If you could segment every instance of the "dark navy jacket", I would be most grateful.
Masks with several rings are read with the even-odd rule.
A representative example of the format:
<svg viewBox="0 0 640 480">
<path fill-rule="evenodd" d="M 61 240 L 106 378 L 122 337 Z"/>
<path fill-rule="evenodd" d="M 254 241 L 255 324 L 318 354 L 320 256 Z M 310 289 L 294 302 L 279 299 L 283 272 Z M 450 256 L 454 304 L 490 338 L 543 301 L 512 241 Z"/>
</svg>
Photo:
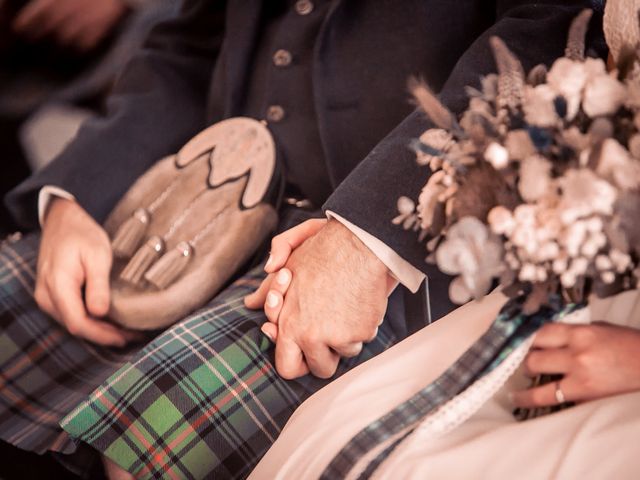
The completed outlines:
<svg viewBox="0 0 640 480">
<path fill-rule="evenodd" d="M 425 249 L 414 236 L 391 224 L 399 195 L 416 197 L 429 171 L 417 166 L 407 144 L 429 126 L 421 113 L 413 112 L 406 86 L 410 75 L 421 75 L 451 108 L 458 112 L 466 106 L 465 85 L 477 85 L 481 75 L 496 70 L 488 44 L 490 35 L 499 35 L 522 60 L 526 70 L 540 62 L 549 64 L 563 52 L 570 20 L 593 2 L 585 0 L 316 0 L 317 7 L 324 6 L 323 17 L 313 31 L 313 47 L 298 53 L 297 63 L 305 68 L 306 81 L 295 74 L 295 64 L 289 75 L 272 78 L 269 86 L 256 85 L 255 56 L 264 40 L 266 4 L 292 10 L 282 16 L 283 27 L 269 38 L 274 47 L 298 37 L 286 36 L 301 25 L 294 20 L 293 0 L 187 0 L 178 19 L 157 27 L 144 48 L 122 74 L 109 101 L 106 117 L 85 124 L 72 144 L 49 166 L 22 184 L 6 200 L 17 219 L 26 227 L 37 226 L 36 194 L 43 185 L 56 185 L 70 192 L 95 219 L 101 222 L 134 180 L 164 155 L 175 152 L 186 140 L 206 126 L 227 117 L 247 114 L 247 95 L 264 88 L 286 112 L 285 118 L 270 125 L 275 137 L 298 153 L 311 145 L 311 153 L 286 159 L 294 179 L 297 175 L 301 191 L 382 240 L 404 258 L 429 275 L 435 318 L 452 307 L 446 300 L 448 279 L 424 263 Z M 307 140 L 296 128 L 313 113 L 314 130 Z M 595 15 L 592 21 L 593 46 L 600 48 L 601 16 Z M 310 21 L 312 13 L 298 20 Z M 300 111 L 306 116 L 296 119 Z M 319 137 L 317 144 L 309 139 Z"/>
</svg>

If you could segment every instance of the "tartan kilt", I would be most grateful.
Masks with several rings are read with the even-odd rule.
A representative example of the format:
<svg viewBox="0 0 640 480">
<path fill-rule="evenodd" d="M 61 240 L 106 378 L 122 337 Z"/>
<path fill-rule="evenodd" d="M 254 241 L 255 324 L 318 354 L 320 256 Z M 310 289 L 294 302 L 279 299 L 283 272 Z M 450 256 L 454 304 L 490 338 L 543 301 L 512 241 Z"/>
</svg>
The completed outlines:
<svg viewBox="0 0 640 480">
<path fill-rule="evenodd" d="M 140 478 L 245 478 L 277 437 L 289 417 L 298 405 L 327 382 L 310 376 L 292 381 L 282 380 L 275 371 L 273 345 L 259 330 L 266 319 L 262 311 L 246 310 L 242 298 L 256 288 L 264 277 L 263 268 L 257 268 L 234 283 L 201 310 L 147 341 L 121 349 L 105 348 L 72 337 L 53 320 L 39 310 L 33 299 L 39 235 L 32 234 L 17 240 L 4 242 L 0 250 L 0 439 L 23 449 L 38 453 L 55 452 L 65 465 L 71 465 L 91 450 L 100 452 Z M 396 341 L 389 322 L 384 322 L 375 340 L 367 345 L 358 357 L 341 361 L 337 375 L 383 351 Z"/>
</svg>

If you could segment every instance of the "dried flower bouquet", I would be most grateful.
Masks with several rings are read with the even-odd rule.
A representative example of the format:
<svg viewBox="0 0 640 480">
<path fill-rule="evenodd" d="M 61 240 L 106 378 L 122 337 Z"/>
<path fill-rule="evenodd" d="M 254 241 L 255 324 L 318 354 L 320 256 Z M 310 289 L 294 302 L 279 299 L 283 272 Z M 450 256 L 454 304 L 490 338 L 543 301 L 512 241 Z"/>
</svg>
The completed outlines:
<svg viewBox="0 0 640 480">
<path fill-rule="evenodd" d="M 418 103 L 436 127 L 425 131 L 412 145 L 419 164 L 430 167 L 430 175 L 416 203 L 407 197 L 399 198 L 395 224 L 417 231 L 428 249 L 427 262 L 435 262 L 443 272 L 456 276 L 450 287 L 450 298 L 458 304 L 486 295 L 497 279 L 505 292 L 510 297 L 526 294 L 522 312 L 531 314 L 560 294 L 570 301 L 584 301 L 590 292 L 604 296 L 637 287 L 640 252 L 640 119 L 640 69 L 635 47 L 626 50 L 619 55 L 617 67 L 609 72 L 603 59 L 585 57 L 585 35 L 592 12 L 586 9 L 571 25 L 564 57 L 558 59 L 548 71 L 542 64 L 526 74 L 519 60 L 498 37 L 490 39 L 499 73 L 482 78 L 480 91 L 469 87 L 470 104 L 458 120 L 421 82 L 412 82 L 411 89 Z"/>
</svg>

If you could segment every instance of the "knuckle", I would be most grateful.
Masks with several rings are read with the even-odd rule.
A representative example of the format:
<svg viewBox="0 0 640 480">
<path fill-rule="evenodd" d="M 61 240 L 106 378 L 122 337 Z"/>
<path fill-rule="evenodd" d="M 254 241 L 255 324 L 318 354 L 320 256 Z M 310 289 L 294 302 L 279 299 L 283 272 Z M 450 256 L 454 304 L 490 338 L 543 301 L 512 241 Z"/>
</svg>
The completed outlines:
<svg viewBox="0 0 640 480">
<path fill-rule="evenodd" d="M 593 366 L 598 363 L 594 355 L 590 352 L 581 352 L 575 356 L 575 363 L 578 368 L 585 369 L 589 369 Z"/>
<path fill-rule="evenodd" d="M 294 369 L 289 366 L 288 364 L 284 364 L 281 362 L 276 362 L 276 370 L 279 375 L 283 378 L 287 380 L 292 380 L 296 378 L 295 374 Z"/>
<path fill-rule="evenodd" d="M 78 324 L 74 322 L 68 322 L 64 324 L 68 332 L 73 336 L 80 336 L 82 332 L 82 329 L 79 324 Z"/>
<path fill-rule="evenodd" d="M 36 285 L 34 292 L 34 298 L 37 304 L 41 306 L 45 303 L 46 296 L 46 292 L 45 287 L 41 284 L 43 283 L 38 282 Z"/>
<path fill-rule="evenodd" d="M 526 358 L 525 359 L 524 364 L 525 368 L 529 371 L 535 371 L 537 364 L 538 360 L 538 356 L 537 352 L 530 352 Z"/>
<path fill-rule="evenodd" d="M 597 334 L 595 330 L 589 326 L 580 326 L 572 329 L 570 335 L 571 343 L 578 345 L 590 345 L 594 343 L 597 339 Z"/>
<path fill-rule="evenodd" d="M 545 393 L 543 389 L 536 389 L 538 390 L 533 390 L 532 389 L 530 399 L 531 397 L 531 403 L 535 404 L 536 405 L 543 405 L 545 402 Z"/>
</svg>

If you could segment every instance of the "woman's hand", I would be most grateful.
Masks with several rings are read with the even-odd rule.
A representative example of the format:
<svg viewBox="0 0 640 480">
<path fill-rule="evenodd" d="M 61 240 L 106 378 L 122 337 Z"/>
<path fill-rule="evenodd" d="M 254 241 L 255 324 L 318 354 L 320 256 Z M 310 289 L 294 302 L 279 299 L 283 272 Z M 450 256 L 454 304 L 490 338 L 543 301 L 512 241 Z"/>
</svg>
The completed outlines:
<svg viewBox="0 0 640 480">
<path fill-rule="evenodd" d="M 559 381 L 513 393 L 513 401 L 516 406 L 525 408 L 558 405 L 558 397 L 568 402 L 581 402 L 633 391 L 640 390 L 640 330 L 603 323 L 588 325 L 571 325 L 559 323 L 546 324 L 536 335 L 532 349 L 525 360 L 525 367 L 528 375 L 534 377 L 543 374 L 562 374 L 563 378 Z M 557 396 L 557 386 L 561 390 Z"/>
<path fill-rule="evenodd" d="M 245 304 L 247 308 L 254 309 L 264 308 L 265 313 L 269 321 L 263 325 L 262 332 L 275 342 L 277 338 L 277 328 L 278 318 L 284 302 L 284 296 L 291 282 L 292 274 L 290 270 L 283 268 L 292 252 L 308 239 L 314 235 L 327 223 L 327 219 L 311 219 L 278 235 L 272 239 L 270 256 L 265 266 L 265 271 L 269 274 L 255 292 L 245 297 Z"/>
</svg>

